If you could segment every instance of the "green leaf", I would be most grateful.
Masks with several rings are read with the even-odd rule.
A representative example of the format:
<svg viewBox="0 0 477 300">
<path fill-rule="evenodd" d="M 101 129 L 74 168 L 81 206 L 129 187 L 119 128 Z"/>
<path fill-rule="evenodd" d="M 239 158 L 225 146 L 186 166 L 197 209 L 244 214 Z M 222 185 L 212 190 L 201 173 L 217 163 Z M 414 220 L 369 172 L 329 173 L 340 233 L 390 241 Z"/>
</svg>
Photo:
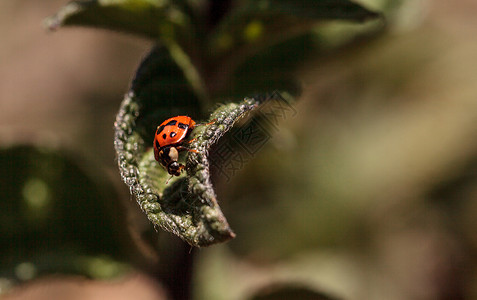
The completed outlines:
<svg viewBox="0 0 477 300">
<path fill-rule="evenodd" d="M 186 42 L 191 35 L 193 31 L 191 24 L 191 18 L 187 12 L 187 6 L 181 1 L 147 0 L 79 0 L 71 2 L 65 6 L 56 14 L 46 20 L 47 27 L 53 30 L 60 26 L 69 25 L 76 25 L 89 26 L 114 30 L 140 35 L 155 39 L 179 40 Z"/>
<path fill-rule="evenodd" d="M 118 156 L 118 162 L 123 180 L 130 187 L 131 193 L 135 195 L 139 205 L 153 224 L 177 235 L 192 246 L 201 247 L 229 240 L 235 236 L 222 213 L 218 204 L 215 193 L 210 180 L 209 166 L 207 154 L 211 146 L 232 127 L 234 123 L 246 113 L 257 106 L 258 101 L 251 99 L 246 99 L 241 103 L 224 105 L 217 109 L 210 117 L 216 121 L 212 125 L 197 127 L 194 131 L 195 140 L 190 146 L 199 152 L 188 154 L 186 166 L 187 176 L 174 177 L 166 184 L 169 176 L 154 158 L 152 149 L 147 146 L 149 140 L 146 136 L 141 134 L 144 130 L 136 125 L 136 120 L 141 117 L 140 110 L 143 101 L 132 92 L 123 101 L 115 125 L 116 131 L 115 146 Z M 155 125 L 162 122 L 161 118 Z"/>
<path fill-rule="evenodd" d="M 289 44 L 281 44 L 287 55 L 273 61 L 277 56 L 263 56 L 261 50 L 269 50 L 272 46 L 308 32 L 319 22 L 325 20 L 342 20 L 361 21 L 379 16 L 379 15 L 347 0 L 302 0 L 298 1 L 278 0 L 244 1 L 231 10 L 213 30 L 206 35 L 203 31 L 206 21 L 197 17 L 199 11 L 194 11 L 185 0 L 166 1 L 162 0 L 90 0 L 88 1 L 74 1 L 67 5 L 54 16 L 47 20 L 48 27 L 54 29 L 61 25 L 82 25 L 100 27 L 148 36 L 159 41 L 168 48 L 170 55 L 183 71 L 187 80 L 200 100 L 207 106 L 215 99 L 225 96 L 243 97 L 251 93 L 268 92 L 274 89 L 296 91 L 297 87 L 291 80 L 296 66 L 304 60 L 303 52 L 311 53 L 314 49 L 308 43 L 299 48 L 287 48 Z M 258 62 L 257 71 L 244 73 L 242 64 L 246 63 L 254 65 Z"/>
<path fill-rule="evenodd" d="M 266 91 L 287 89 L 292 92 L 299 89 L 294 81 L 296 68 L 301 64 L 312 54 L 317 54 L 316 36 L 311 31 L 325 20 L 346 20 L 359 22 L 378 17 L 378 14 L 348 0 L 303 0 L 299 1 L 283 0 L 264 0 L 262 1 L 247 1 L 229 14 L 209 36 L 209 55 L 217 68 L 209 72 L 208 82 L 212 82 L 210 94 L 214 96 L 221 96 L 228 95 L 239 96 Z"/>
<path fill-rule="evenodd" d="M 182 0 L 169 1 L 159 0 L 85 0 L 70 2 L 55 15 L 44 21 L 49 29 L 54 30 L 61 26 L 72 25 L 90 26 L 146 36 L 160 42 L 167 47 L 173 59 L 182 69 L 190 85 L 194 88 L 195 92 L 203 101 L 207 101 L 207 91 L 197 68 L 197 62 L 201 60 L 199 52 L 199 44 L 194 25 L 194 15 L 187 3 Z"/>
<path fill-rule="evenodd" d="M 312 34 L 301 35 L 270 47 L 268 49 L 248 58 L 235 68 L 235 70 L 231 70 L 230 79 L 217 93 L 219 97 L 228 97 L 239 98 L 262 91 L 280 90 L 284 90 L 296 96 L 300 91 L 300 84 L 295 73 L 298 68 L 309 58 L 316 54 L 318 50 L 316 43 Z"/>
<path fill-rule="evenodd" d="M 211 146 L 246 112 L 254 109 L 260 100 L 247 99 L 238 104 L 221 105 L 209 118 L 216 119 L 214 124 L 207 126 L 197 126 L 193 133 L 196 139 L 190 146 L 200 152 L 188 155 L 186 166 L 187 176 L 174 177 L 166 185 L 169 175 L 154 158 L 152 144 L 156 127 L 165 119 L 177 115 L 188 115 L 199 121 L 205 119 L 199 108 L 199 101 L 188 84 L 183 74 L 164 48 L 158 47 L 143 61 L 132 84 L 132 88 L 122 103 L 115 124 L 115 146 L 118 156 L 118 162 L 122 177 L 148 218 L 153 224 L 173 233 L 192 245 L 199 247 L 225 241 L 235 237 L 220 209 L 210 179 L 207 153 Z"/>
<path fill-rule="evenodd" d="M 124 213 L 117 202 L 118 198 L 111 183 L 100 170 L 81 163 L 80 157 L 69 155 L 51 148 L 19 145 L 0 149 L 0 189 L 2 193 L 0 200 L 0 277 L 5 277 L 15 281 L 27 281 L 43 274 L 60 273 L 79 274 L 94 278 L 110 278 L 124 273 L 128 266 L 121 262 L 127 259 L 127 246 L 122 239 L 121 234 L 125 235 Z"/>
<path fill-rule="evenodd" d="M 377 17 L 377 14 L 367 9 L 360 5 L 348 0 L 262 0 L 256 1 L 252 0 L 248 0 L 246 5 L 244 5 L 244 10 L 247 10 L 250 15 L 255 16 L 269 15 L 272 14 L 278 16 L 294 16 L 302 18 L 319 19 L 341 19 L 357 21 L 363 21 L 367 19 Z"/>
<path fill-rule="evenodd" d="M 192 246 L 202 247 L 232 239 L 234 235 L 220 209 L 211 181 L 208 152 L 232 126 L 249 111 L 254 109 L 270 97 L 245 98 L 242 102 L 221 105 L 207 118 L 200 110 L 199 99 L 195 96 L 184 75 L 163 47 L 157 47 L 145 59 L 138 70 L 130 91 L 122 102 L 115 124 L 115 147 L 118 157 L 118 163 L 123 180 L 128 186 L 148 218 L 154 225 L 175 234 Z M 213 124 L 206 126 L 197 126 L 193 132 L 194 141 L 189 146 L 194 149 L 199 153 L 185 153 L 180 155 L 186 158 L 186 173 L 168 180 L 170 176 L 166 171 L 154 158 L 152 144 L 156 128 L 164 120 L 175 115 L 190 115 L 195 121 L 215 120 Z"/>
<path fill-rule="evenodd" d="M 223 20 L 212 34 L 209 43 L 209 47 L 214 55 L 224 56 L 231 52 L 236 52 L 238 48 L 243 55 L 251 52 L 259 46 L 263 48 L 274 42 L 286 39 L 296 35 L 310 30 L 317 22 L 325 20 L 346 20 L 359 22 L 378 17 L 378 14 L 348 0 L 301 0 L 297 1 L 287 0 L 248 0 L 234 10 Z"/>
<path fill-rule="evenodd" d="M 249 298 L 251 300 L 265 300 L 288 299 L 315 300 L 334 300 L 339 299 L 326 294 L 326 293 L 314 290 L 308 287 L 304 284 L 296 283 L 283 284 L 282 282 L 269 285 L 264 288 L 256 293 L 253 297 Z"/>
</svg>

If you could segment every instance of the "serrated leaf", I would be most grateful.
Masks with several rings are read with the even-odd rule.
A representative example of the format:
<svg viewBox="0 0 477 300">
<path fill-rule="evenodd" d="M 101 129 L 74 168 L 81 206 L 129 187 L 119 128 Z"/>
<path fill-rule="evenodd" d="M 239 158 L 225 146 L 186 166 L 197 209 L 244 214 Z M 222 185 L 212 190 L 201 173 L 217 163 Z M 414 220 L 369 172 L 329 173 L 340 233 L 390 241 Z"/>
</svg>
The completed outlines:
<svg viewBox="0 0 477 300">
<path fill-rule="evenodd" d="M 224 241 L 235 237 L 220 209 L 210 179 L 207 153 L 211 146 L 246 112 L 254 109 L 260 100 L 248 99 L 238 104 L 228 104 L 220 107 L 209 117 L 216 120 L 213 125 L 196 127 L 193 133 L 196 140 L 191 144 L 192 148 L 197 149 L 200 153 L 189 155 L 186 164 L 187 176 L 174 177 L 166 184 L 169 175 L 154 158 L 152 145 L 155 129 L 164 119 L 177 115 L 188 115 L 197 120 L 203 119 L 199 109 L 199 100 L 194 94 L 181 71 L 173 62 L 167 51 L 159 47 L 154 50 L 142 63 L 133 82 L 131 90 L 123 101 L 115 123 L 115 146 L 118 156 L 118 162 L 122 177 L 148 218 L 153 224 L 177 235 L 185 241 L 194 246 L 200 247 Z"/>
<path fill-rule="evenodd" d="M 190 15 L 184 11 L 188 9 L 182 1 L 144 0 L 77 0 L 69 3 L 61 9 L 53 16 L 46 20 L 47 27 L 53 30 L 60 26 L 75 25 L 89 26 L 125 32 L 144 36 L 155 39 L 164 38 L 170 40 L 180 40 L 185 43 L 194 31 L 191 25 Z"/>
<path fill-rule="evenodd" d="M 194 131 L 195 140 L 190 146 L 199 152 L 188 155 L 186 166 L 187 176 L 174 177 L 167 185 L 168 174 L 155 159 L 151 148 L 147 146 L 148 140 L 141 133 L 144 128 L 138 128 L 135 121 L 140 115 L 138 108 L 142 106 L 141 100 L 132 92 L 126 96 L 122 104 L 115 126 L 116 130 L 116 139 L 115 144 L 118 155 L 118 161 L 123 179 L 137 199 L 139 205 L 153 224 L 177 235 L 192 246 L 201 247 L 228 240 L 235 236 L 222 213 L 218 204 L 215 193 L 210 180 L 208 157 L 208 151 L 212 145 L 232 127 L 234 123 L 246 113 L 256 107 L 258 103 L 255 99 L 247 99 L 238 105 L 234 103 L 222 106 L 211 115 L 211 119 L 215 119 L 215 123 L 208 126 L 198 127 Z"/>
</svg>

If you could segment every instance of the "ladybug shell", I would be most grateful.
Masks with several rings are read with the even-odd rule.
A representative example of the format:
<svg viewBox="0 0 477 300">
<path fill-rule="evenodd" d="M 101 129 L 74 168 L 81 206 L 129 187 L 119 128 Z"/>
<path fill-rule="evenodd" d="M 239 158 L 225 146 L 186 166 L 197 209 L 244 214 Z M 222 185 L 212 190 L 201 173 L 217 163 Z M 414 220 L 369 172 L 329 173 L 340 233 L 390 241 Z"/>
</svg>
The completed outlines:
<svg viewBox="0 0 477 300">
<path fill-rule="evenodd" d="M 166 120 L 157 128 L 155 136 L 154 146 L 154 150 L 158 150 L 163 147 L 168 146 L 173 146 L 182 143 L 184 139 L 188 136 L 196 124 L 194 120 L 187 116 L 175 116 L 177 117 L 170 118 Z"/>
</svg>

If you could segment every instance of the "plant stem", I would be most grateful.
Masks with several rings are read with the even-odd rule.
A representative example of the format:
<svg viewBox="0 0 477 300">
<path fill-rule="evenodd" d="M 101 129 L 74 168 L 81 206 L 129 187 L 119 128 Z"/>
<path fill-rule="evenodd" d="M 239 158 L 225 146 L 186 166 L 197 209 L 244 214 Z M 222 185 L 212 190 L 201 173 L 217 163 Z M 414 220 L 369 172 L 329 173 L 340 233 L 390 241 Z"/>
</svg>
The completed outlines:
<svg viewBox="0 0 477 300">
<path fill-rule="evenodd" d="M 195 248 L 182 241 L 177 239 L 177 243 L 174 241 L 172 247 L 161 253 L 160 262 L 156 270 L 152 274 L 156 280 L 162 284 L 169 294 L 171 300 L 187 300 L 192 299 L 192 284 L 193 264 Z"/>
</svg>

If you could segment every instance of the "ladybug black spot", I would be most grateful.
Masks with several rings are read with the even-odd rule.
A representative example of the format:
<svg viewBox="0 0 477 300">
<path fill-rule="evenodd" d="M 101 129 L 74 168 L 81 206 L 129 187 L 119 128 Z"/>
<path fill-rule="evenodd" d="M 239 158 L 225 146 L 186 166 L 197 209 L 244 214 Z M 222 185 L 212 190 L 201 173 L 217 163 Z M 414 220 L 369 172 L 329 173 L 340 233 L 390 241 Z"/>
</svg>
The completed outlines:
<svg viewBox="0 0 477 300">
<path fill-rule="evenodd" d="M 166 139 L 167 135 L 166 137 L 166 134 L 163 134 L 162 137 L 164 139 Z"/>
<path fill-rule="evenodd" d="M 176 136 L 176 132 L 171 132 L 170 135 L 171 139 L 172 138 Z"/>
<path fill-rule="evenodd" d="M 176 125 L 177 121 L 176 120 L 172 120 L 168 122 L 165 126 L 172 125 Z"/>
<path fill-rule="evenodd" d="M 164 125 L 162 125 L 158 127 L 156 133 L 156 134 L 160 134 L 158 133 L 162 132 L 163 128 L 164 130 Z"/>
<path fill-rule="evenodd" d="M 158 141 L 156 139 L 155 142 L 156 148 L 158 148 L 159 150 L 160 146 L 160 145 Z"/>
<path fill-rule="evenodd" d="M 188 125 L 185 124 L 180 122 L 178 125 L 179 128 L 183 129 L 187 129 Z"/>
</svg>

